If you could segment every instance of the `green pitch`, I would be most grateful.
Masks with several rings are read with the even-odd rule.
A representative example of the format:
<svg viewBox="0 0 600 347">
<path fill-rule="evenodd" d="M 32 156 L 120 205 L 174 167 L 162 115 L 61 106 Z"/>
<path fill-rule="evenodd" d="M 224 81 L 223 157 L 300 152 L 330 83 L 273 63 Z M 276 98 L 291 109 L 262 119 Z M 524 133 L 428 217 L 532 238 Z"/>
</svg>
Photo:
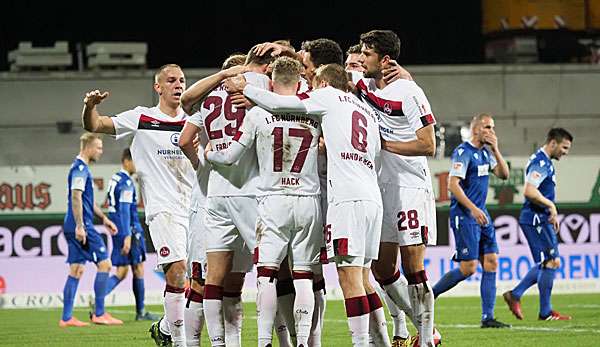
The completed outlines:
<svg viewBox="0 0 600 347">
<path fill-rule="evenodd" d="M 537 322 L 538 296 L 525 296 L 522 301 L 525 320 L 519 321 L 512 317 L 501 297 L 497 299 L 496 315 L 499 320 L 513 325 L 512 329 L 495 330 L 479 328 L 480 306 L 479 298 L 440 298 L 436 303 L 436 325 L 442 333 L 444 346 L 483 346 L 487 347 L 502 346 L 600 346 L 600 294 L 588 294 L 584 295 L 553 295 L 553 304 L 555 309 L 573 316 L 573 321 L 555 322 Z M 134 322 L 133 307 L 110 307 L 109 312 L 126 322 L 123 326 L 96 326 L 62 329 L 57 326 L 60 315 L 60 309 L 42 310 L 0 310 L 0 346 L 153 346 L 147 332 L 150 322 Z M 351 346 L 343 305 L 342 301 L 329 301 L 327 307 L 323 341 L 323 347 L 335 346 L 340 347 Z M 245 305 L 245 318 L 243 332 L 243 346 L 256 346 L 256 338 L 257 334 L 255 305 L 251 303 Z M 87 316 L 87 309 L 75 309 L 75 316 L 83 321 Z M 202 345 L 209 346 L 204 331 Z M 155 312 L 160 312 L 162 307 L 148 307 Z"/>
</svg>

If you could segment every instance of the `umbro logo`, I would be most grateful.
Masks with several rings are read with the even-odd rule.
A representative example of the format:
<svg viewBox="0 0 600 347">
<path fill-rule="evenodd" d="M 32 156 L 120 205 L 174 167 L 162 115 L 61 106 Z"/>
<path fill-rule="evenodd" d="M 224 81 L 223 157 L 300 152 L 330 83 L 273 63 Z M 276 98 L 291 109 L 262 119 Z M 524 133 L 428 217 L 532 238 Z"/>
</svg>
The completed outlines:
<svg viewBox="0 0 600 347">
<path fill-rule="evenodd" d="M 158 120 L 152 120 L 151 122 L 150 120 L 151 126 L 155 127 L 159 127 L 160 123 Z"/>
</svg>

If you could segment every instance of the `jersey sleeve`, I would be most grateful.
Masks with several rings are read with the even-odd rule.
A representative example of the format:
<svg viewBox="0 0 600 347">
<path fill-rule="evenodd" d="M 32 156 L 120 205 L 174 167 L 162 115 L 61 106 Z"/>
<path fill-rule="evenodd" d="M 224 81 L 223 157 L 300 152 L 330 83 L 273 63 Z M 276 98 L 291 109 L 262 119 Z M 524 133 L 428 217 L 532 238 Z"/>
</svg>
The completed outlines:
<svg viewBox="0 0 600 347">
<path fill-rule="evenodd" d="M 71 176 L 71 190 L 76 190 L 85 191 L 87 176 L 88 178 L 88 171 L 83 168 L 81 168 L 77 167 L 73 169 Z"/>
<path fill-rule="evenodd" d="M 247 84 L 243 91 L 244 95 L 250 99 L 262 108 L 272 113 L 307 113 L 305 106 L 297 96 L 279 95 L 269 91 L 261 89 L 249 84 Z"/>
<path fill-rule="evenodd" d="M 321 88 L 313 91 L 309 93 L 304 93 L 296 95 L 300 99 L 306 110 L 306 113 L 316 115 L 323 115 L 326 113 L 328 104 L 332 104 L 332 99 L 336 97 L 331 92 L 332 87 L 325 88 Z"/>
<path fill-rule="evenodd" d="M 544 160 L 536 159 L 531 162 L 527 170 L 527 174 L 525 179 L 527 183 L 531 184 L 537 188 L 548 175 L 548 164 Z"/>
<path fill-rule="evenodd" d="M 245 80 L 246 78 L 247 83 L 264 90 L 269 90 L 270 88 L 270 80 L 266 75 L 253 72 L 248 72 L 244 73 L 244 75 Z"/>
<path fill-rule="evenodd" d="M 200 128 L 204 126 L 204 118 L 199 110 L 192 115 L 189 117 L 188 117 L 186 121 Z"/>
<path fill-rule="evenodd" d="M 250 147 L 253 143 L 255 141 L 257 120 L 258 113 L 257 109 L 253 108 L 246 115 L 241 125 L 234 136 L 233 140 L 238 142 L 246 147 Z"/>
<path fill-rule="evenodd" d="M 139 107 L 132 110 L 122 112 L 111 118 L 112 119 L 116 134 L 116 139 L 118 140 L 129 137 L 134 135 L 138 128 L 139 121 L 140 115 L 140 111 Z"/>
<path fill-rule="evenodd" d="M 463 179 L 465 179 L 468 167 L 470 161 L 470 157 L 469 152 L 465 151 L 463 147 L 459 147 L 454 150 L 451 159 L 451 167 L 449 173 L 450 176 L 454 176 Z"/>
<path fill-rule="evenodd" d="M 416 131 L 422 128 L 436 123 L 435 117 L 433 116 L 430 105 L 423 91 L 414 82 L 410 82 L 413 86 L 407 91 L 402 91 L 406 94 L 402 101 L 402 110 L 406 117 L 412 129 Z"/>
</svg>

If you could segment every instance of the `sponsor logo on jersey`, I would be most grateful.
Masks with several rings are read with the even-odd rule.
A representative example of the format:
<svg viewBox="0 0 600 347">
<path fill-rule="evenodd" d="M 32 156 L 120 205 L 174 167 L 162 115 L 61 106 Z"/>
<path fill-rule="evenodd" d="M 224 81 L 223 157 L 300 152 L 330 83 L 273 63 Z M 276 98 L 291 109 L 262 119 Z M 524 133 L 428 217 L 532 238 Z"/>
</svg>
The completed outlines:
<svg viewBox="0 0 600 347">
<path fill-rule="evenodd" d="M 180 133 L 173 133 L 170 138 L 171 143 L 175 146 L 178 147 L 179 147 L 179 143 Z"/>
<path fill-rule="evenodd" d="M 479 165 L 477 166 L 478 170 L 478 176 L 485 176 L 489 175 L 489 164 L 485 164 L 483 165 Z"/>
</svg>

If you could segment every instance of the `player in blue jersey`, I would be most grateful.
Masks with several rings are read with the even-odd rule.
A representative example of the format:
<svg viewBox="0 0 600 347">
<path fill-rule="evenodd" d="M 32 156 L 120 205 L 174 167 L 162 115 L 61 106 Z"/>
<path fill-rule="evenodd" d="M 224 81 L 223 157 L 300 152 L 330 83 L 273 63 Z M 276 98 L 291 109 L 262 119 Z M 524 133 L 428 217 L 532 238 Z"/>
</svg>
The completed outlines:
<svg viewBox="0 0 600 347">
<path fill-rule="evenodd" d="M 510 326 L 494 319 L 494 310 L 496 295 L 496 272 L 498 265 L 497 255 L 498 251 L 493 222 L 485 206 L 488 189 L 490 171 L 503 180 L 509 177 L 509 167 L 499 151 L 498 142 L 494 128 L 494 121 L 491 115 L 484 113 L 474 117 L 471 123 L 471 140 L 459 145 L 453 152 L 448 188 L 452 195 L 450 211 L 450 223 L 455 237 L 456 251 L 453 260 L 459 262 L 460 266 L 446 273 L 434 286 L 433 291 L 436 298 L 476 272 L 478 263 L 482 263 L 483 271 L 481 278 L 480 290 L 482 302 L 482 313 L 481 328 L 505 328 Z"/>
<path fill-rule="evenodd" d="M 556 177 L 552 159 L 558 160 L 563 156 L 568 154 L 574 137 L 566 130 L 562 128 L 554 128 L 549 131 L 544 146 L 531 156 L 526 169 L 526 177 L 524 191 L 525 201 L 520 214 L 519 224 L 526 238 L 536 265 L 532 267 L 526 275 L 512 291 L 505 292 L 503 296 L 511 311 L 518 319 L 523 319 L 519 300 L 527 289 L 537 283 L 540 297 L 540 309 L 538 319 L 543 320 L 570 320 L 571 316 L 561 314 L 553 310 L 550 300 L 556 269 L 560 268 L 560 260 L 558 248 L 558 242 L 556 234 L 559 230 L 555 200 Z"/>
<path fill-rule="evenodd" d="M 113 246 L 111 257 L 111 262 L 116 268 L 116 273 L 108 279 L 108 285 L 107 294 L 111 292 L 127 275 L 130 265 L 133 272 L 133 279 L 132 286 L 136 303 L 136 320 L 157 320 L 161 317 L 145 311 L 144 299 L 145 293 L 143 274 L 144 270 L 143 263 L 146 259 L 146 250 L 144 232 L 137 213 L 137 203 L 135 183 L 131 177 L 135 172 L 135 168 L 130 151 L 127 147 L 123 152 L 121 160 L 122 169 L 113 175 L 109 184 L 107 198 L 109 205 L 109 217 L 117 227 L 118 233 L 112 236 Z"/>
<path fill-rule="evenodd" d="M 72 316 L 73 307 L 79 279 L 84 271 L 84 266 L 87 261 L 94 262 L 98 268 L 94 284 L 95 300 L 95 311 L 90 313 L 92 323 L 107 325 L 122 324 L 121 320 L 114 318 L 104 310 L 104 299 L 107 291 L 107 281 L 111 264 L 104 241 L 94 226 L 93 219 L 95 214 L 102 219 L 103 224 L 114 234 L 117 230 L 115 224 L 94 204 L 93 189 L 93 179 L 89 169 L 89 164 L 98 160 L 102 154 L 102 140 L 97 134 L 86 133 L 80 137 L 80 151 L 73 163 L 68 174 L 68 207 L 63 226 L 64 235 L 68 245 L 68 254 L 69 274 L 63 290 L 64 301 L 62 318 L 59 323 L 60 327 L 89 325 Z"/>
</svg>

